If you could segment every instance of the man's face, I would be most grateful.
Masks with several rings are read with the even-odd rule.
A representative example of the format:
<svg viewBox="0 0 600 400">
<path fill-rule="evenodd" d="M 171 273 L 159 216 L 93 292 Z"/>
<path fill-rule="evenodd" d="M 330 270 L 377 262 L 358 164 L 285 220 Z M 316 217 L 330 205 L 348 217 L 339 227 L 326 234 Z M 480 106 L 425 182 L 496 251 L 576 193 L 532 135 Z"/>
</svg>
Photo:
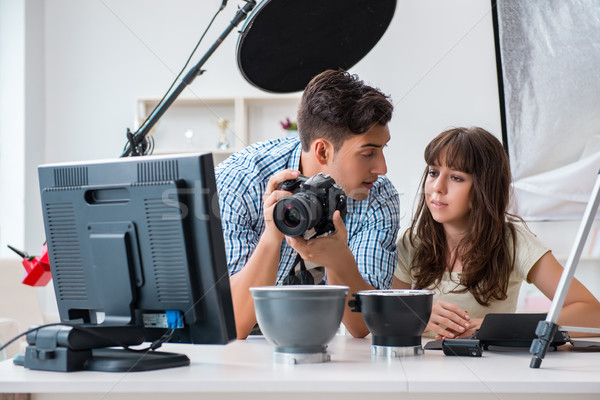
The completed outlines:
<svg viewBox="0 0 600 400">
<path fill-rule="evenodd" d="M 332 176 L 337 183 L 341 185 L 348 197 L 358 200 L 365 200 L 379 175 L 387 174 L 387 168 L 383 150 L 390 138 L 389 128 L 385 125 L 374 124 L 366 133 L 353 136 L 345 141 L 340 149 L 334 153 L 332 160 L 326 167 L 326 173 Z"/>
</svg>

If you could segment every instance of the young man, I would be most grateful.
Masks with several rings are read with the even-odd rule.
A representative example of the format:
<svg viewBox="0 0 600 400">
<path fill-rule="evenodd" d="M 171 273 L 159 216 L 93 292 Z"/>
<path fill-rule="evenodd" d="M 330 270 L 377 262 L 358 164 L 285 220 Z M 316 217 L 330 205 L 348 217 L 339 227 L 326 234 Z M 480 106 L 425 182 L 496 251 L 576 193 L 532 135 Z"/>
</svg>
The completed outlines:
<svg viewBox="0 0 600 400">
<path fill-rule="evenodd" d="M 256 322 L 253 302 L 249 288 L 256 286 L 281 285 L 293 269 L 296 256 L 300 255 L 308 266 L 324 266 L 327 284 L 350 286 L 349 294 L 362 290 L 390 288 L 397 257 L 396 239 L 399 227 L 399 196 L 390 181 L 384 176 L 387 171 L 383 150 L 390 138 L 388 123 L 392 117 L 393 106 L 387 97 L 377 89 L 367 86 L 355 76 L 343 71 L 328 70 L 314 77 L 304 91 L 298 113 L 299 138 L 287 138 L 254 144 L 230 157 L 216 168 L 217 181 L 238 338 L 246 338 Z M 328 174 L 343 188 L 347 196 L 347 214 L 344 222 L 336 210 L 333 220 L 335 228 L 331 234 L 307 240 L 302 237 L 285 237 L 273 222 L 273 211 L 276 201 L 292 194 L 278 188 L 281 183 L 302 175 L 310 177 L 318 173 Z M 361 337 L 369 333 L 359 313 L 352 313 L 347 306 L 342 320 L 352 336 Z M 320 279 L 318 267 L 313 270 L 316 280 Z"/>
</svg>

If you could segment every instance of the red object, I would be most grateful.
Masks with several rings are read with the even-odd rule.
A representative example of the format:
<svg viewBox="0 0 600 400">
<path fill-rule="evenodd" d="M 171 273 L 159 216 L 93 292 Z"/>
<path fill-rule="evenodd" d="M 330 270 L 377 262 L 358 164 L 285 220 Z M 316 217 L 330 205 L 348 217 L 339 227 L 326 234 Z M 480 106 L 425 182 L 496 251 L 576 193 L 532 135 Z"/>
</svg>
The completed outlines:
<svg viewBox="0 0 600 400">
<path fill-rule="evenodd" d="M 47 244 L 44 244 L 40 257 L 24 257 L 22 263 L 25 269 L 25 273 L 21 283 L 31 286 L 46 286 L 51 279 L 51 272 L 48 254 Z"/>
</svg>

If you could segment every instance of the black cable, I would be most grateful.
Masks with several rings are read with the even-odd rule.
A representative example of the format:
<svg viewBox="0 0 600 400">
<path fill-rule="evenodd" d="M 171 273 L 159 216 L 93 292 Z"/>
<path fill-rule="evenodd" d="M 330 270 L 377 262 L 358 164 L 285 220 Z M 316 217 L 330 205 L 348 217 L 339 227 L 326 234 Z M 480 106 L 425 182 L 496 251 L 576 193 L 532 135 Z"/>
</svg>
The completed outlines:
<svg viewBox="0 0 600 400">
<path fill-rule="evenodd" d="M 77 324 L 71 323 L 62 322 L 58 323 L 51 323 L 37 326 L 21 333 L 11 339 L 0 347 L 0 352 L 15 342 L 23 336 L 47 327 L 60 326 L 70 327 L 74 329 L 77 329 L 106 340 L 106 337 L 100 334 L 93 329 L 90 329 Z M 133 349 L 128 345 L 123 344 L 113 339 L 113 344 L 122 347 L 127 350 L 137 352 L 142 352 L 156 350 L 173 337 L 174 329 L 168 329 L 160 338 L 152 342 L 151 345 L 143 349 Z"/>
<path fill-rule="evenodd" d="M 199 46 L 219 13 L 222 11 L 223 7 L 220 7 L 218 11 L 215 13 L 207 27 L 188 58 L 185 64 L 164 95 L 154 108 L 148 115 L 141 125 L 138 127 L 133 136 L 135 137 L 160 107 L 163 103 L 166 98 L 173 88 L 175 84 L 179 79 L 185 70 Z M 126 144 L 125 147 L 126 149 L 128 144 Z"/>
<path fill-rule="evenodd" d="M 17 341 L 21 337 L 38 330 L 46 327 L 57 326 L 67 326 L 71 327 L 75 326 L 70 324 L 64 323 L 51 323 L 49 324 L 41 325 L 23 332 L 14 337 L 6 343 L 1 346 L 0 347 L 0 351 L 1 351 L 6 348 L 13 343 Z"/>
<path fill-rule="evenodd" d="M 151 343 L 147 348 L 141 349 L 133 349 L 128 346 L 121 346 L 123 347 L 127 350 L 134 352 L 140 352 L 153 351 L 161 347 L 162 345 L 163 344 L 167 342 L 172 338 L 175 331 L 174 329 L 168 329 L 161 337 Z"/>
</svg>

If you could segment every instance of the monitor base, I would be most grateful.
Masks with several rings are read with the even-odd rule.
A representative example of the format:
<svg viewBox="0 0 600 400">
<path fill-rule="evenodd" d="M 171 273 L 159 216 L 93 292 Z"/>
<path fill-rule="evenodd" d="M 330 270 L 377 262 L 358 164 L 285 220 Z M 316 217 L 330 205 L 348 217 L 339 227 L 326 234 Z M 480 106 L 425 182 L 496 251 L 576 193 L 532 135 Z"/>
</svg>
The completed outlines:
<svg viewBox="0 0 600 400">
<path fill-rule="evenodd" d="M 111 372 L 136 372 L 178 367 L 191 365 L 189 358 L 183 354 L 153 351 L 139 352 L 117 348 L 105 348 L 77 351 L 62 347 L 55 349 L 51 352 L 41 351 L 33 346 L 28 346 L 25 355 L 17 355 L 13 361 L 16 365 L 21 365 L 29 369 L 65 372 L 84 370 Z"/>
<path fill-rule="evenodd" d="M 155 351 L 137 352 L 124 349 L 112 348 L 92 349 L 92 356 L 86 364 L 85 369 L 88 370 L 110 372 L 130 372 L 145 371 L 186 366 L 190 366 L 190 359 L 184 354 Z"/>
</svg>

